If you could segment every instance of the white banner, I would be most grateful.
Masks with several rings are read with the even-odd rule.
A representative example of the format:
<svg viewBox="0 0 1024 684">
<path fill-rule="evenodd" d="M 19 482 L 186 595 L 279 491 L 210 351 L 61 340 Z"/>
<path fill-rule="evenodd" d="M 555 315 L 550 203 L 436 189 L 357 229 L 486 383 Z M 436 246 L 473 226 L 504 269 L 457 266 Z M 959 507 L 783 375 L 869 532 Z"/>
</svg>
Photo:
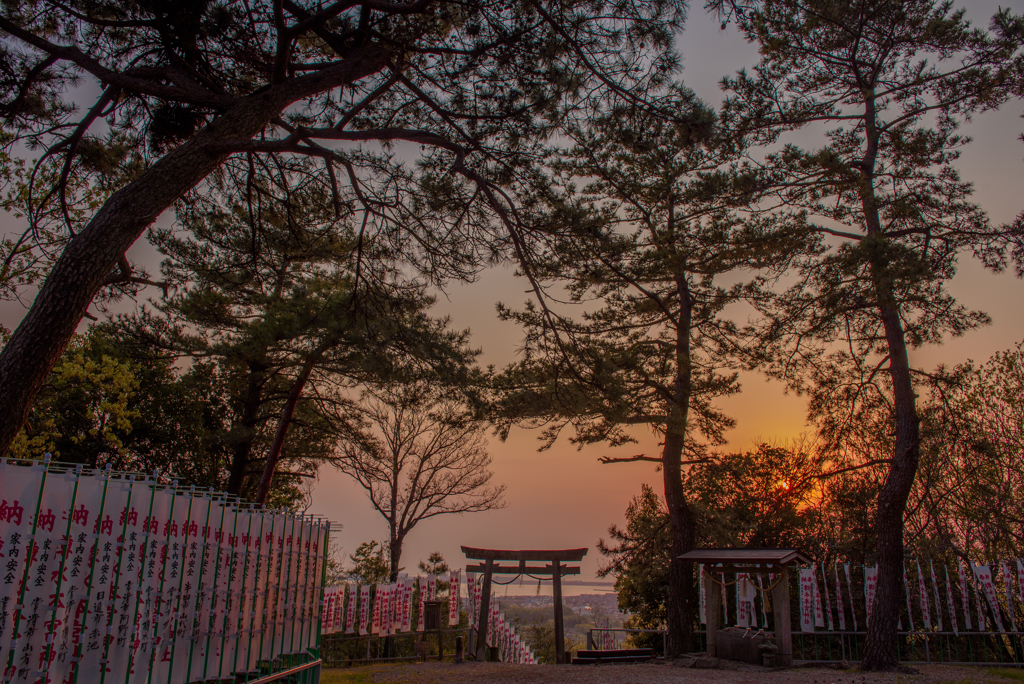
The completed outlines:
<svg viewBox="0 0 1024 684">
<path fill-rule="evenodd" d="M 727 622 L 729 617 L 728 612 L 727 591 L 725 573 L 720 573 L 721 610 L 719 613 L 719 620 L 723 620 Z"/>
<path fill-rule="evenodd" d="M 449 582 L 449 626 L 458 626 L 460 618 L 459 614 L 460 604 L 460 570 L 450 571 Z"/>
<path fill-rule="evenodd" d="M 1011 623 L 1011 631 L 1016 632 L 1015 613 L 1012 589 L 1013 583 L 1013 579 L 1006 562 L 1001 563 L 1004 581 L 1005 592 L 1007 611 L 1009 615 Z"/>
<path fill-rule="evenodd" d="M 740 627 L 750 627 L 752 622 L 756 622 L 753 616 L 753 602 L 756 594 L 756 590 L 752 581 L 747 573 L 739 573 L 737 576 L 736 586 L 737 606 L 737 620 L 736 625 Z"/>
<path fill-rule="evenodd" d="M 975 565 L 974 570 L 976 578 L 988 602 L 992 617 L 995 620 L 998 631 L 1005 631 L 1003 626 L 998 603 L 995 585 L 990 567 L 986 565 Z"/>
<path fill-rule="evenodd" d="M 701 565 L 698 572 L 699 582 L 699 602 L 700 624 L 707 624 L 706 611 L 705 569 L 703 565 Z"/>
<path fill-rule="evenodd" d="M 917 569 L 919 588 L 919 598 L 924 627 L 927 631 L 931 629 L 930 603 L 926 585 L 922 570 L 919 561 L 917 563 Z"/>
<path fill-rule="evenodd" d="M 413 612 L 412 608 L 413 592 L 413 579 L 406 575 L 403 579 L 402 622 L 401 631 L 406 632 L 412 631 L 412 616 Z"/>
<path fill-rule="evenodd" d="M 827 619 L 827 628 L 830 632 L 835 630 L 833 615 L 833 606 L 829 589 L 829 583 L 827 575 L 827 569 L 823 564 L 822 573 L 822 579 L 821 584 L 824 590 L 824 608 Z"/>
<path fill-rule="evenodd" d="M 850 570 L 850 566 L 848 563 L 844 565 L 844 572 L 847 583 L 847 594 L 849 598 L 851 613 L 851 618 L 853 622 L 854 632 L 859 630 L 858 626 L 857 615 L 854 603 L 854 594 L 851 579 Z"/>
<path fill-rule="evenodd" d="M 943 622 L 940 598 L 941 593 L 939 588 L 938 579 L 935 572 L 934 565 L 931 559 L 929 559 L 929 565 L 932 582 L 932 588 L 934 592 L 934 603 L 937 629 L 941 632 L 943 631 Z"/>
<path fill-rule="evenodd" d="M 813 570 L 809 569 L 801 569 L 799 575 L 800 617 L 800 623 L 801 631 L 808 632 L 813 632 L 815 628 L 814 581 Z"/>
<path fill-rule="evenodd" d="M 179 490 L 141 476 L 57 465 L 16 465 L 0 458 L 0 663 L 9 681 L 27 684 L 88 682 L 181 684 L 187 681 L 223 679 L 233 673 L 252 669 L 257 661 L 316 643 L 327 605 L 344 601 L 344 588 L 325 597 L 320 586 L 328 529 L 325 524 L 285 514 L 277 514 L 278 530 L 271 530 L 273 515 L 225 496 Z M 287 523 L 291 537 L 281 540 Z"/>
<path fill-rule="evenodd" d="M 374 635 L 380 634 L 381 630 L 382 612 L 383 588 L 383 584 L 377 583 L 375 586 L 372 613 L 372 620 L 370 633 Z"/>
<path fill-rule="evenodd" d="M 969 631 L 972 630 L 972 624 L 970 608 L 969 593 L 967 578 L 962 564 L 958 561 L 957 566 L 959 577 L 959 583 L 962 603 L 965 620 L 965 629 Z"/>
<path fill-rule="evenodd" d="M 950 617 L 952 631 L 958 636 L 958 623 L 956 614 L 952 588 L 948 572 L 948 568 L 944 568 L 945 574 L 945 580 L 947 596 L 947 606 Z"/>
<path fill-rule="evenodd" d="M 911 594 L 907 577 L 905 565 L 903 567 L 903 579 L 905 590 L 906 605 L 908 614 L 909 630 L 914 632 L 914 625 L 911 604 Z M 900 618 L 898 622 L 898 629 L 902 630 L 902 618 Z"/>
<path fill-rule="evenodd" d="M 838 622 L 840 631 L 846 631 L 845 614 L 845 610 L 843 602 L 843 596 L 840 579 L 839 570 L 839 564 L 835 562 L 834 567 L 835 588 Z"/>
<path fill-rule="evenodd" d="M 370 585 L 364 585 L 360 588 L 359 615 L 359 622 L 358 635 L 365 635 L 369 633 L 368 630 L 370 619 L 370 612 L 369 608 L 370 598 Z"/>
<path fill-rule="evenodd" d="M 770 599 L 765 592 L 762 574 L 757 574 L 757 581 L 761 597 L 761 603 L 762 625 L 766 630 L 768 626 L 767 613 L 767 606 Z M 770 578 L 769 580 L 769 586 L 771 583 Z"/>
<path fill-rule="evenodd" d="M 815 623 L 815 627 L 826 627 L 822 602 L 819 587 L 816 576 L 816 564 L 812 564 L 811 569 L 811 575 L 814 597 Z"/>
<path fill-rule="evenodd" d="M 1019 593 L 1023 605 L 1024 603 L 1024 564 L 1018 558 L 1016 561 L 1016 570 Z"/>
<path fill-rule="evenodd" d="M 867 623 L 870 624 L 877 583 L 877 567 L 864 567 L 865 582 L 864 587 Z"/>
</svg>

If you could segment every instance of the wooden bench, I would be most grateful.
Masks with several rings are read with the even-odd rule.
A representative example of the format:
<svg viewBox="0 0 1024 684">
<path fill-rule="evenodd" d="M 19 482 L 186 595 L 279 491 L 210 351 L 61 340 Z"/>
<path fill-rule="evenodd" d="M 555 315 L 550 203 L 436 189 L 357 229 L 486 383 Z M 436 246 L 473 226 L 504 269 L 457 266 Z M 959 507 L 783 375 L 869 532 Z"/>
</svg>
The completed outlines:
<svg viewBox="0 0 1024 684">
<path fill-rule="evenodd" d="M 629 663 L 651 661 L 654 657 L 654 650 L 649 648 L 633 649 L 589 650 L 578 650 L 571 664 Z"/>
</svg>

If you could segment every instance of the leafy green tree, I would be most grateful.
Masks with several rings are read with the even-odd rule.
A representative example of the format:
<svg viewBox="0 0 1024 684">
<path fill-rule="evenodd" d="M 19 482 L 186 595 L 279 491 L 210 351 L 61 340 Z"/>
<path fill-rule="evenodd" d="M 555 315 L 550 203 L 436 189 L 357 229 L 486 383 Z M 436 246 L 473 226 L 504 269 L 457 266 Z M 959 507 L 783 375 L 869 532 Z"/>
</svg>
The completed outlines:
<svg viewBox="0 0 1024 684">
<path fill-rule="evenodd" d="M 754 452 L 721 455 L 717 461 L 694 465 L 685 476 L 685 486 L 699 513 L 701 543 L 721 547 L 782 548 L 798 547 L 812 553 L 818 552 L 816 517 L 817 511 L 818 478 L 822 472 L 821 458 L 810 444 L 798 444 L 790 448 L 760 443 Z"/>
<path fill-rule="evenodd" d="M 552 240 L 546 257 L 530 276 L 549 290 L 565 288 L 570 304 L 583 311 L 574 321 L 565 308 L 548 303 L 515 311 L 502 307 L 501 315 L 520 324 L 526 335 L 522 360 L 504 373 L 503 435 L 512 424 L 547 425 L 542 437 L 547 448 L 567 425 L 573 426 L 573 442 L 620 444 L 636 441 L 635 428 L 643 425 L 663 441 L 660 453 L 603 459 L 604 463 L 653 462 L 660 465 L 672 539 L 668 610 L 668 648 L 671 655 L 692 651 L 696 595 L 693 565 L 676 559 L 695 547 L 697 520 L 683 485 L 685 466 L 706 461 L 709 448 L 725 443 L 724 432 L 735 424 L 714 404 L 718 398 L 738 392 L 735 349 L 743 343 L 742 333 L 725 308 L 760 296 L 767 281 L 780 276 L 803 247 L 799 231 L 774 217 L 744 222 L 735 210 L 749 195 L 744 177 L 730 177 L 722 169 L 738 157 L 730 141 L 717 139 L 715 117 L 687 91 L 677 87 L 663 96 L 678 111 L 687 113 L 688 126 L 665 120 L 640 107 L 621 106 L 591 120 L 586 128 L 572 129 L 573 147 L 551 164 L 556 186 L 549 200 L 554 210 L 546 220 L 579 226 L 561 240 Z M 544 292 L 548 300 L 559 300 L 558 292 Z"/>
<path fill-rule="evenodd" d="M 84 334 L 78 335 L 52 371 L 26 426 L 17 436 L 11 454 L 23 458 L 39 458 L 47 451 L 58 460 L 101 468 L 108 465 L 118 469 L 157 475 L 180 483 L 223 490 L 228 478 L 231 452 L 229 434 L 234 374 L 208 359 L 200 359 L 183 368 L 175 366 L 170 359 L 123 340 L 117 327 L 108 324 L 91 326 Z M 282 479 L 271 493 L 270 504 L 293 508 L 301 497 L 294 480 Z"/>
<path fill-rule="evenodd" d="M 58 460 L 83 463 L 98 467 L 108 464 L 124 465 L 122 459 L 128 451 L 126 436 L 141 416 L 137 399 L 140 383 L 132 363 L 105 353 L 103 341 L 94 328 L 85 334 L 77 335 L 52 370 L 27 422 L 11 446 L 10 455 L 19 458 L 40 458 L 45 451 Z"/>
<path fill-rule="evenodd" d="M 545 621 L 529 623 L 520 627 L 520 634 L 533 653 L 539 664 L 556 664 L 556 659 L 554 623 L 551 619 Z M 572 653 L 584 647 L 583 640 L 575 634 L 564 634 L 564 641 L 566 650 Z M 570 618 L 574 615 L 570 607 L 565 606 L 565 618 Z"/>
<path fill-rule="evenodd" d="M 750 162 L 763 168 L 764 207 L 781 206 L 802 213 L 805 230 L 823 237 L 823 252 L 804 257 L 794 273 L 798 283 L 770 305 L 761 300 L 766 317 L 763 361 L 768 371 L 810 395 L 810 417 L 818 423 L 827 448 L 842 460 L 847 438 L 858 433 L 878 405 L 894 440 L 884 461 L 889 467 L 876 504 L 878 591 L 862 663 L 865 671 L 895 667 L 897 614 L 902 601 L 903 517 L 920 459 L 921 434 L 911 350 L 987 323 L 987 316 L 959 305 L 945 288 L 962 252 L 971 251 L 991 269 L 1004 267 L 1008 248 L 1021 244 L 1021 233 L 990 226 L 985 213 L 971 201 L 971 185 L 961 179 L 954 165 L 968 139 L 957 131 L 972 115 L 999 106 L 1011 95 L 1021 68 L 1022 20 L 1005 11 L 994 17 L 992 32 L 974 29 L 950 3 L 927 0 L 772 0 L 736 14 L 736 25 L 747 38 L 758 43 L 762 59 L 752 72 L 725 79 L 724 126 L 748 145 L 766 148 L 767 154 Z M 824 133 L 819 148 L 805 148 L 789 142 L 784 133 L 813 126 Z"/>
<path fill-rule="evenodd" d="M 339 212 L 357 206 L 399 244 L 429 244 L 432 265 L 472 275 L 486 260 L 518 258 L 523 264 L 532 238 L 517 223 L 516 200 L 522 186 L 543 181 L 528 162 L 558 126 L 612 96 L 643 103 L 648 84 L 671 75 L 678 61 L 671 44 L 686 10 L 681 0 L 647 3 L 586 3 L 425 0 L 320 4 L 311 0 L 108 3 L 97 1 L 31 0 L 3 5 L 0 16 L 3 45 L 0 110 L 12 165 L 20 154 L 32 168 L 20 196 L 30 237 L 46 230 L 64 243 L 31 308 L 0 355 L 0 452 L 5 452 L 30 411 L 32 401 L 93 299 L 110 288 L 139 286 L 151 281 L 137 273 L 124 254 L 155 219 L 178 202 L 218 201 L 218 176 L 227 166 L 244 169 L 305 159 L 320 162 Z M 392 155 L 398 145 L 410 152 L 408 164 Z"/>
<path fill-rule="evenodd" d="M 611 546 L 600 540 L 598 550 L 610 559 L 609 564 L 600 570 L 599 576 L 616 575 L 615 587 L 618 597 L 619 611 L 630 614 L 623 624 L 624 628 L 641 629 L 662 629 L 666 625 L 671 539 L 668 515 L 663 502 L 650 485 L 643 484 L 641 493 L 632 499 L 626 510 L 626 527 L 621 529 L 614 525 L 609 528 L 609 534 L 615 545 Z M 656 635 L 631 635 L 631 643 L 638 647 L 661 647 L 661 639 Z"/>
<path fill-rule="evenodd" d="M 348 578 L 361 584 L 369 584 L 388 583 L 391 578 L 390 566 L 386 555 L 386 546 L 374 541 L 360 543 L 355 552 L 349 558 L 351 565 L 346 572 Z"/>
</svg>

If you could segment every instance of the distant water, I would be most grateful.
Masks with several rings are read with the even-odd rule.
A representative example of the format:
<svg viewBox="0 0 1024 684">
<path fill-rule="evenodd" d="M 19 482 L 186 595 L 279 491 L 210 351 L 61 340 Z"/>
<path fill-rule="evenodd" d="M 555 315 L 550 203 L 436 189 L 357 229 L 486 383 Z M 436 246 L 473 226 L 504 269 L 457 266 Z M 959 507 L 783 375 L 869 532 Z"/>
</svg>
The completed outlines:
<svg viewBox="0 0 1024 684">
<path fill-rule="evenodd" d="M 518 579 L 507 585 L 501 585 L 496 582 L 492 584 L 494 594 L 498 596 L 504 595 L 513 596 L 530 596 L 535 595 L 552 596 L 553 590 L 551 581 L 540 582 L 540 588 L 538 593 L 538 581 L 526 577 L 522 581 Z M 576 596 L 586 594 L 615 594 L 614 585 L 610 582 L 593 582 L 577 581 L 571 584 L 563 581 L 562 586 L 563 596 Z"/>
</svg>

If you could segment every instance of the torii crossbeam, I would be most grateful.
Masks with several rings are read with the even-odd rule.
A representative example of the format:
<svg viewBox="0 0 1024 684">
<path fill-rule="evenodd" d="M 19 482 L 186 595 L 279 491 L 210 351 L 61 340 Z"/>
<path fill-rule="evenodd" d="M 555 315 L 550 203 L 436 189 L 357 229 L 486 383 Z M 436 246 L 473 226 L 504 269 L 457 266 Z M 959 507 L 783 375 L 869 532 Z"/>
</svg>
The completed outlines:
<svg viewBox="0 0 1024 684">
<path fill-rule="evenodd" d="M 556 664 L 565 664 L 564 633 L 561 586 L 561 577 L 567 575 L 579 575 L 579 566 L 567 566 L 562 563 L 581 561 L 588 552 L 587 548 L 559 550 L 511 550 L 481 549 L 462 546 L 462 550 L 467 559 L 484 561 L 483 565 L 471 565 L 466 567 L 467 572 L 483 572 L 484 578 L 477 634 L 476 657 L 478 662 L 485 660 L 485 650 L 490 604 L 491 583 L 493 574 L 510 574 L 551 575 L 553 582 L 553 592 Z M 494 561 L 516 561 L 519 565 L 498 565 Z M 530 562 L 551 564 L 541 566 L 529 566 Z"/>
</svg>

